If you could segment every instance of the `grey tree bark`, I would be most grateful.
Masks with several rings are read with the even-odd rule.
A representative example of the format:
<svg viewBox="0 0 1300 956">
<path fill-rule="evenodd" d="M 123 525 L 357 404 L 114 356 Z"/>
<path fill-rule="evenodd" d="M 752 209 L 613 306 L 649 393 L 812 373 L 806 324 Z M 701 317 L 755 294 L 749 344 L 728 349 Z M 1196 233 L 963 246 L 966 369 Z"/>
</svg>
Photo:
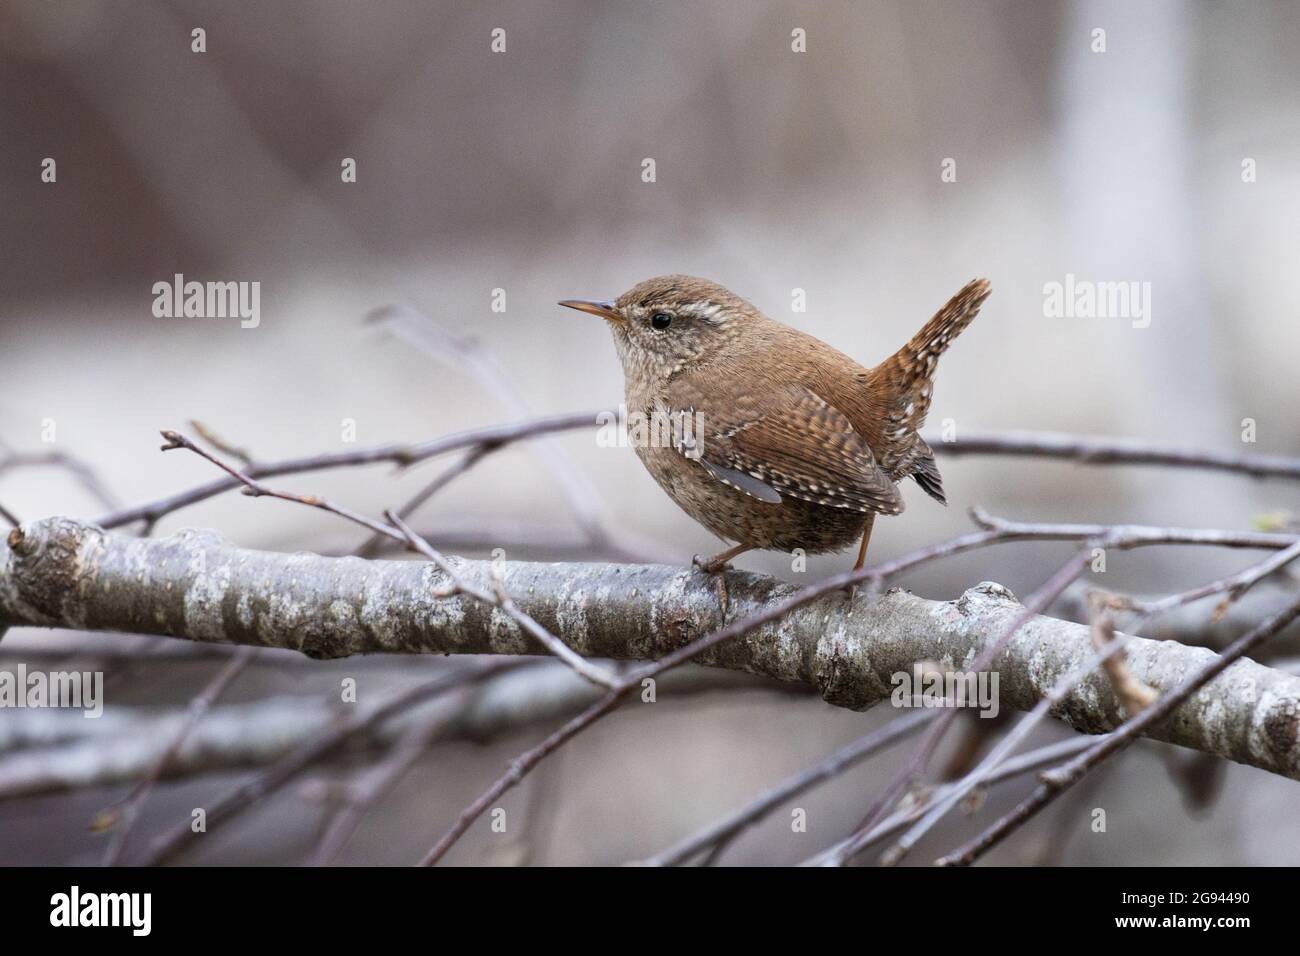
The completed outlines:
<svg viewBox="0 0 1300 956">
<path fill-rule="evenodd" d="M 500 609 L 446 591 L 447 577 L 429 563 L 270 553 L 233 547 L 214 532 L 187 530 L 165 539 L 127 537 L 67 518 L 49 518 L 14 530 L 0 556 L 0 625 L 137 632 L 208 642 L 290 648 L 319 659 L 363 653 L 536 654 L 545 651 Z M 880 595 L 834 593 L 699 655 L 698 663 L 809 685 L 835 706 L 864 709 L 890 696 L 893 677 L 924 659 L 960 671 L 1005 633 L 1022 608 L 1008 590 L 988 581 L 969 589 L 955 601 L 933 601 L 896 589 Z M 459 577 L 490 589 L 494 574 L 519 607 L 580 654 L 593 658 L 652 659 L 797 592 L 798 587 L 756 574 L 728 572 L 725 616 L 716 581 L 697 570 L 653 565 L 452 561 Z M 1152 736 L 1300 780 L 1300 678 L 1244 659 L 1190 698 Z M 1093 655 L 1088 630 L 1077 624 L 1038 615 L 1019 631 L 995 663 L 1002 705 L 1026 710 Z M 1169 690 L 1213 657 L 1212 650 L 1132 637 L 1125 653 L 1133 676 L 1158 691 Z M 1124 716 L 1105 674 L 1097 672 L 1076 685 L 1054 715 L 1082 732 L 1101 733 L 1119 726 Z"/>
</svg>

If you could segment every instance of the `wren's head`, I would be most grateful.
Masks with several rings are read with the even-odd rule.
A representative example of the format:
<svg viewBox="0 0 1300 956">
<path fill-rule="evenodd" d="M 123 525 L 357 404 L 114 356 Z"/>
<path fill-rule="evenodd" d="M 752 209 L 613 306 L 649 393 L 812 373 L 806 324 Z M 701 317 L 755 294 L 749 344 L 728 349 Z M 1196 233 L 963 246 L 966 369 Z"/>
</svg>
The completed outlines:
<svg viewBox="0 0 1300 956">
<path fill-rule="evenodd" d="M 613 301 L 563 300 L 560 305 L 598 315 L 609 323 L 626 376 L 655 381 L 665 379 L 681 369 L 707 359 L 736 340 L 747 326 L 768 321 L 751 304 L 712 281 L 684 275 L 667 275 L 643 281 Z"/>
</svg>

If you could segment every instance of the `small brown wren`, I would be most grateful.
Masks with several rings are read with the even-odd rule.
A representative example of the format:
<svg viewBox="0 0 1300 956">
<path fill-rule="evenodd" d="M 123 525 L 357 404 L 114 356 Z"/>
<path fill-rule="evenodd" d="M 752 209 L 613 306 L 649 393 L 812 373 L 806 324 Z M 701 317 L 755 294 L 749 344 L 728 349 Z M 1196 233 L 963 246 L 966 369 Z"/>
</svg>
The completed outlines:
<svg viewBox="0 0 1300 956">
<path fill-rule="evenodd" d="M 633 441 L 637 455 L 661 487 L 692 518 L 735 546 L 698 565 L 709 571 L 721 570 L 731 558 L 752 549 L 821 553 L 843 550 L 862 536 L 856 568 L 863 565 L 875 514 L 899 515 L 905 507 L 896 483 L 910 475 L 931 498 L 947 503 L 932 450 L 919 433 L 929 408 L 937 359 L 975 316 L 991 289 L 986 279 L 970 281 L 895 354 L 869 369 L 816 338 L 769 318 L 747 301 L 709 280 L 672 274 L 644 281 L 613 301 L 565 300 L 558 304 L 607 319 L 624 369 L 626 409 L 648 421 L 673 423 L 671 441 Z M 699 434 L 686 435 L 681 422 L 699 422 Z"/>
</svg>

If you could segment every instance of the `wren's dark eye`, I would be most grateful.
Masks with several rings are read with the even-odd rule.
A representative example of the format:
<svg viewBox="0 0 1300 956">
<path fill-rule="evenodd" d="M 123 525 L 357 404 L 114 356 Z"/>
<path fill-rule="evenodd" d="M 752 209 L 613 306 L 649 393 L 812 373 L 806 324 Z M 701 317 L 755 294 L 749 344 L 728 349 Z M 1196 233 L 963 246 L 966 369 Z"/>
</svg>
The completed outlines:
<svg viewBox="0 0 1300 956">
<path fill-rule="evenodd" d="M 651 317 L 650 323 L 655 330 L 664 330 L 668 328 L 672 321 L 672 316 L 669 312 L 655 312 Z"/>
</svg>

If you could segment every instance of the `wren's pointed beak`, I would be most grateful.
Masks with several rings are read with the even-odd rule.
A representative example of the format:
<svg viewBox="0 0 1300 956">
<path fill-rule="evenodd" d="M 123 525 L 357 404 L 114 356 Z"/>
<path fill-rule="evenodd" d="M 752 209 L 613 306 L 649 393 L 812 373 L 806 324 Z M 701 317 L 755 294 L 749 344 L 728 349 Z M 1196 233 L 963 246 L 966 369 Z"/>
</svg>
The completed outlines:
<svg viewBox="0 0 1300 956">
<path fill-rule="evenodd" d="M 563 300 L 557 303 L 562 306 L 589 313 L 613 322 L 623 322 L 623 316 L 617 311 L 614 301 L 573 300 Z"/>
</svg>

